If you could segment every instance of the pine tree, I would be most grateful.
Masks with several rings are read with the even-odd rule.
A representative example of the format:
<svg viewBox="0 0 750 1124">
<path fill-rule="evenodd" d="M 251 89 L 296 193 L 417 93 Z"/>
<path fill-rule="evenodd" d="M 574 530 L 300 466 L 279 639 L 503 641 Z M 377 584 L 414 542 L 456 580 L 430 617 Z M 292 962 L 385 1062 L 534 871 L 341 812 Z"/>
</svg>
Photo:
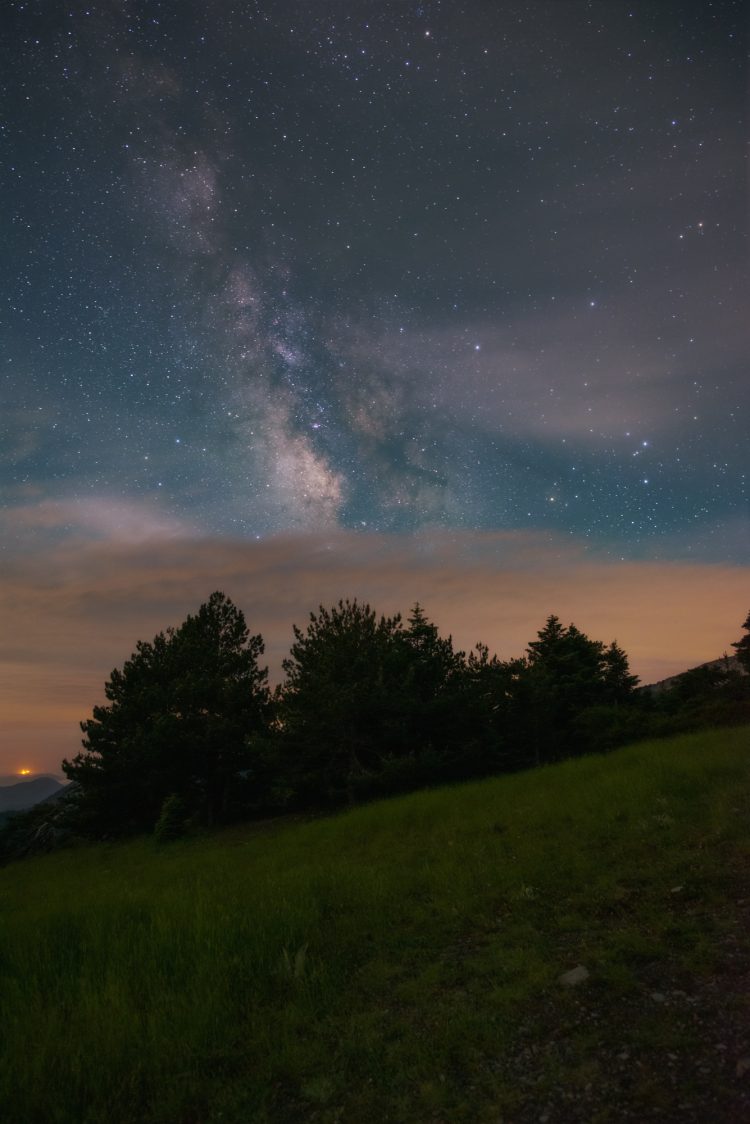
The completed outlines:
<svg viewBox="0 0 750 1124">
<path fill-rule="evenodd" d="M 457 752 L 465 737 L 469 718 L 467 712 L 468 701 L 465 654 L 454 650 L 451 636 L 441 637 L 437 626 L 428 619 L 418 601 L 408 619 L 408 625 L 401 635 L 405 655 L 403 677 L 401 684 L 403 727 L 408 734 L 409 751 L 418 753 L 429 750 L 439 756 Z"/>
<path fill-rule="evenodd" d="M 736 649 L 736 655 L 739 662 L 746 672 L 750 673 L 750 612 L 749 612 L 742 626 L 745 631 L 745 635 L 740 640 L 732 643 L 732 647 Z"/>
<path fill-rule="evenodd" d="M 252 752 L 247 740 L 266 726 L 269 704 L 266 670 L 257 665 L 264 648 L 261 636 L 250 636 L 242 612 L 222 593 L 216 592 L 181 627 L 157 634 L 152 643 L 138 642 L 135 652 L 120 670 L 115 668 L 104 688 L 107 704 L 93 707 L 93 717 L 81 723 L 84 751 L 62 765 L 67 777 L 82 786 L 81 811 L 83 829 L 111 834 L 153 827 L 166 797 L 173 792 L 210 823 L 223 816 L 229 790 L 241 772 L 252 768 Z"/>
<path fill-rule="evenodd" d="M 628 657 L 624 651 L 617 645 L 616 640 L 612 642 L 604 652 L 603 663 L 603 684 L 605 689 L 604 696 L 607 702 L 617 704 L 625 702 L 630 698 L 639 682 L 639 677 L 630 673 Z"/>
<path fill-rule="evenodd" d="M 536 639 L 528 645 L 526 669 L 519 682 L 519 696 L 527 717 L 532 758 L 536 763 L 581 751 L 585 747 L 577 732 L 577 720 L 584 710 L 624 701 L 631 693 L 638 679 L 630 674 L 626 653 L 614 642 L 607 648 L 602 642 L 592 640 L 572 624 L 565 628 L 555 615 L 549 617 Z"/>
<path fill-rule="evenodd" d="M 355 601 L 341 601 L 329 610 L 320 605 L 319 611 L 311 614 L 305 631 L 294 625 L 294 643 L 283 665 L 286 677 L 279 694 L 279 717 L 283 755 L 292 788 L 303 802 L 352 800 L 367 776 L 377 770 L 382 757 L 392 751 L 398 724 L 394 719 L 402 672 L 402 659 L 397 640 L 402 628 L 400 616 L 378 618 L 369 605 Z"/>
</svg>

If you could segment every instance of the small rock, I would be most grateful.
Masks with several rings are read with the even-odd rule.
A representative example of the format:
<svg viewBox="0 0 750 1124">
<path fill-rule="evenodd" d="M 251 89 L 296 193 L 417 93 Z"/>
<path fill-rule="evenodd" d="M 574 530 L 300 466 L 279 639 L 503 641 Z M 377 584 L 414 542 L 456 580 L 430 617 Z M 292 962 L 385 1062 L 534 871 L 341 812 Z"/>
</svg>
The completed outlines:
<svg viewBox="0 0 750 1124">
<path fill-rule="evenodd" d="M 675 894 L 681 893 L 684 889 L 683 885 L 678 885 L 671 888 L 670 893 Z"/>
<path fill-rule="evenodd" d="M 736 1077 L 741 1078 L 750 1071 L 750 1056 L 743 1056 L 738 1061 L 736 1067 Z"/>
<path fill-rule="evenodd" d="M 666 998 L 664 994 L 659 992 L 651 992 L 651 997 L 654 1002 L 660 1003 L 664 1003 Z"/>
<path fill-rule="evenodd" d="M 559 982 L 565 986 L 572 987 L 576 986 L 589 978 L 590 974 L 588 970 L 585 966 L 579 964 L 571 970 L 560 975 Z"/>
</svg>

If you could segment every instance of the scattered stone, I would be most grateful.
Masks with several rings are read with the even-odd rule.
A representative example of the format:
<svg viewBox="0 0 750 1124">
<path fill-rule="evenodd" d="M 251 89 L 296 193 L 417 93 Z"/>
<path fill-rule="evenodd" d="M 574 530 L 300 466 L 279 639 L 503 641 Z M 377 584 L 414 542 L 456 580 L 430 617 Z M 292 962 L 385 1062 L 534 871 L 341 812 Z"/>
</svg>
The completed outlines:
<svg viewBox="0 0 750 1124">
<path fill-rule="evenodd" d="M 681 893 L 685 887 L 682 885 L 678 885 L 671 888 L 670 893 L 675 894 Z"/>
<path fill-rule="evenodd" d="M 660 1003 L 664 1003 L 666 999 L 665 994 L 658 992 L 651 993 L 651 997 L 654 1002 Z"/>
<path fill-rule="evenodd" d="M 564 973 L 559 976 L 559 982 L 565 986 L 573 987 L 585 981 L 589 978 L 590 974 L 588 970 L 585 966 L 579 964 L 574 968 Z"/>
<path fill-rule="evenodd" d="M 736 1077 L 741 1078 L 750 1071 L 750 1056 L 743 1056 L 738 1061 L 736 1067 Z"/>
</svg>

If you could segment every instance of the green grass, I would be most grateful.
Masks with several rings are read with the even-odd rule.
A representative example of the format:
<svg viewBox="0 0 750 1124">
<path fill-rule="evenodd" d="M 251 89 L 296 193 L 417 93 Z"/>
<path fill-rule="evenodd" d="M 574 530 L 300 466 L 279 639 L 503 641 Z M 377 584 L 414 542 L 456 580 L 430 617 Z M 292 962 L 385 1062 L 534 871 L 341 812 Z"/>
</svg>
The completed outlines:
<svg viewBox="0 0 750 1124">
<path fill-rule="evenodd" d="M 602 1043 L 627 1041 L 629 1049 L 654 1052 L 691 1047 L 689 1030 L 637 1000 L 661 963 L 693 980 L 711 973 L 737 880 L 750 855 L 750 729 L 739 728 L 650 743 L 523 774 L 411 795 L 320 820 L 239 828 L 157 849 L 151 840 L 84 848 L 12 865 L 0 871 L 0 1105 L 12 1105 L 12 1124 L 233 1124 L 269 1121 L 483 1121 L 513 1119 L 524 1103 L 512 1062 L 524 1045 L 545 1042 L 555 1028 L 565 1028 L 576 1059 L 567 1063 L 566 1080 L 582 1084 L 598 1079 Z M 537 1092 L 559 1080 L 560 1056 L 548 1050 L 537 1063 Z M 575 1020 L 584 994 L 607 1016 L 596 1030 Z M 592 978 L 575 992 L 560 987 L 558 976 L 581 962 Z M 642 1085 L 652 1104 L 664 1095 L 656 1066 Z M 623 1002 L 643 1016 L 617 1022 Z"/>
</svg>

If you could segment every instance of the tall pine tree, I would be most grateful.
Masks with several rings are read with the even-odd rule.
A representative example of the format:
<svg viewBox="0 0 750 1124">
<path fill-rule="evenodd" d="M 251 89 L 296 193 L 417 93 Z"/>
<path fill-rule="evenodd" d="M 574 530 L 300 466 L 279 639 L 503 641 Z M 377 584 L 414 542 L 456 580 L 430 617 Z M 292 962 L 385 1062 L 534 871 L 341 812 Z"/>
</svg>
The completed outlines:
<svg viewBox="0 0 750 1124">
<path fill-rule="evenodd" d="M 750 612 L 749 612 L 742 626 L 745 631 L 745 635 L 737 642 L 733 642 L 732 646 L 736 651 L 736 655 L 739 662 L 746 672 L 750 673 Z"/>
<path fill-rule="evenodd" d="M 267 725 L 269 699 L 266 670 L 257 663 L 264 650 L 262 637 L 250 635 L 242 612 L 223 594 L 216 591 L 194 616 L 189 616 L 179 628 L 160 633 L 150 642 L 138 642 L 135 652 L 120 670 L 115 668 L 104 688 L 107 704 L 94 707 L 92 717 L 81 723 L 84 751 L 62 765 L 66 776 L 81 787 L 80 810 L 84 828 L 113 835 L 154 826 L 166 796 L 177 793 L 194 813 L 211 823 L 223 816 L 232 787 L 244 771 L 252 770 L 253 756 L 249 740 Z"/>
</svg>

